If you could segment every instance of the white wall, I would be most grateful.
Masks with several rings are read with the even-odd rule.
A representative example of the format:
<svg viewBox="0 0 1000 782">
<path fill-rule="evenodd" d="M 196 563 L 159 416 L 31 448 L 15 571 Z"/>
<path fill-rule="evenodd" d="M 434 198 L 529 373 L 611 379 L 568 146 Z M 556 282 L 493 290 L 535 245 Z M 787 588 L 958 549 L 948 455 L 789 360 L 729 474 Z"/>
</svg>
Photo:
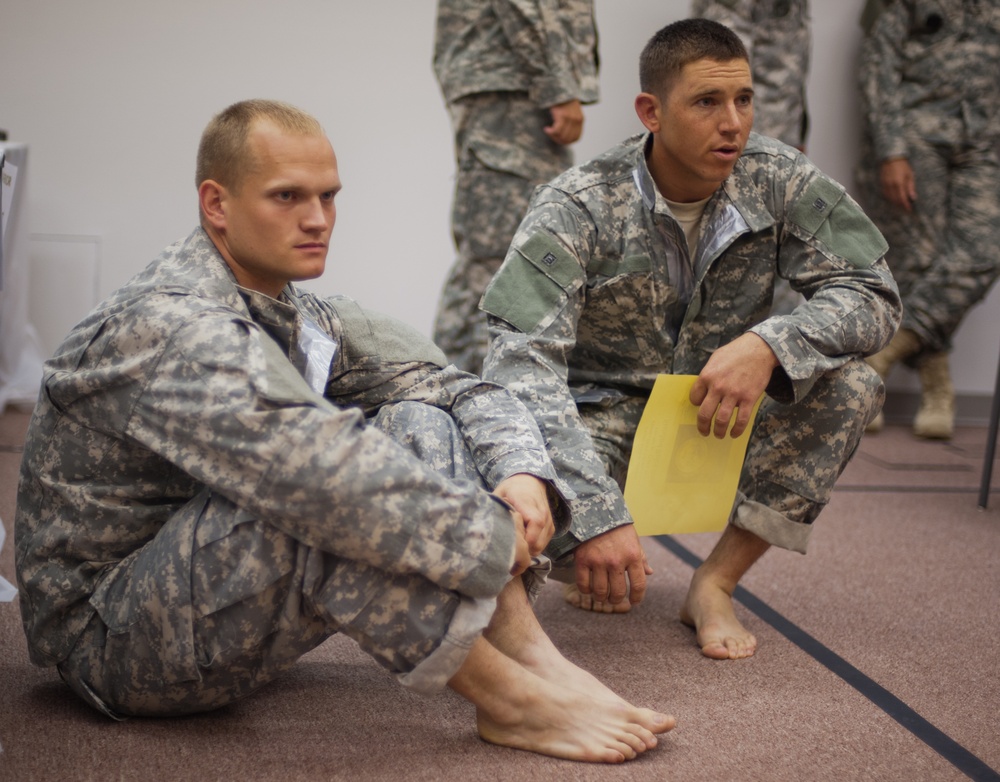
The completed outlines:
<svg viewBox="0 0 1000 782">
<path fill-rule="evenodd" d="M 187 234 L 197 221 L 193 163 L 198 137 L 211 115 L 231 102 L 250 97 L 274 97 L 300 105 L 321 119 L 337 151 L 345 188 L 338 200 L 338 219 L 326 275 L 309 286 L 322 293 L 344 292 L 429 332 L 438 290 L 453 255 L 447 221 L 454 164 L 447 117 L 430 68 L 435 0 L 288 0 L 282 3 L 228 0 L 139 3 L 122 0 L 4 0 L 0 39 L 0 127 L 31 146 L 28 230 L 32 233 L 32 318 L 49 350 L 91 305 L 147 263 L 164 245 Z M 808 152 L 830 174 L 851 188 L 857 123 L 853 72 L 859 32 L 857 22 L 863 0 L 813 0 L 814 54 L 808 89 L 813 123 Z M 584 138 L 577 146 L 577 160 L 585 159 L 640 128 L 632 110 L 639 50 L 658 27 L 688 14 L 689 0 L 596 0 L 603 70 L 601 103 L 589 109 Z M 997 291 L 969 317 L 957 338 L 953 369 L 960 393 L 991 393 L 997 358 L 996 324 L 1000 295 Z"/>
</svg>

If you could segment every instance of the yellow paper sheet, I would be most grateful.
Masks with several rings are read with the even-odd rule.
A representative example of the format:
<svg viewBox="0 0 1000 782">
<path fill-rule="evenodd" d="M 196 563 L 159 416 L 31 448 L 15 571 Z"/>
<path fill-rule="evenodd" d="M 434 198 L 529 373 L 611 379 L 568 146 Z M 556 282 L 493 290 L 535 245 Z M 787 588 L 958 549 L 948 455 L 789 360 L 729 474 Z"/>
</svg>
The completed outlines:
<svg viewBox="0 0 1000 782">
<path fill-rule="evenodd" d="M 736 494 L 739 477 L 752 427 L 748 427 L 738 438 L 703 436 L 697 430 L 697 407 L 690 402 L 689 394 L 696 377 L 691 375 L 659 375 L 643 413 L 635 438 L 624 494 L 625 500 L 639 535 L 655 535 L 720 531 L 726 526 Z M 752 421 L 760 404 L 760 398 L 753 408 Z"/>
</svg>

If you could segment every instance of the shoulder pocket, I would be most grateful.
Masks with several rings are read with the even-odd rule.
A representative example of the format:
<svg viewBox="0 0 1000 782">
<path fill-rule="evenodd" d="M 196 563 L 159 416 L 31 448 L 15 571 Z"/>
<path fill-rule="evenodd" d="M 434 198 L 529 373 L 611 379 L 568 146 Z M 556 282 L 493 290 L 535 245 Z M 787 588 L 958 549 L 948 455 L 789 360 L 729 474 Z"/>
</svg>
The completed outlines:
<svg viewBox="0 0 1000 782">
<path fill-rule="evenodd" d="M 791 222 L 808 236 L 814 238 L 824 252 L 842 258 L 857 268 L 868 268 L 888 251 L 888 244 L 877 228 L 840 185 L 824 177 L 819 177 L 812 182 L 794 206 L 790 216 Z"/>
<path fill-rule="evenodd" d="M 525 334 L 535 330 L 545 317 L 566 301 L 568 291 L 577 286 L 584 274 L 576 258 L 553 238 L 545 234 L 536 234 L 511 252 L 487 289 L 481 304 L 483 310 L 504 320 Z"/>
</svg>

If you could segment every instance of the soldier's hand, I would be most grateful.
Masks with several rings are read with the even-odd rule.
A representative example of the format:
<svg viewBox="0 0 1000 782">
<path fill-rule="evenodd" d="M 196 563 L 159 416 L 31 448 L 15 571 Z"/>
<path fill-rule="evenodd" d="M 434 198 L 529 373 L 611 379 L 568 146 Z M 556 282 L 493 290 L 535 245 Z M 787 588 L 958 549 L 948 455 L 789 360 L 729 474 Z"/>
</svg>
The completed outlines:
<svg viewBox="0 0 1000 782">
<path fill-rule="evenodd" d="M 544 131 L 556 144 L 567 145 L 576 142 L 582 135 L 584 116 L 582 106 L 578 100 L 574 100 L 556 105 L 549 108 L 552 120 L 551 125 L 544 127 Z"/>
<path fill-rule="evenodd" d="M 754 333 L 748 332 L 714 352 L 693 385 L 689 396 L 691 403 L 700 407 L 697 416 L 698 431 L 705 437 L 712 433 L 719 439 L 725 437 L 734 414 L 736 418 L 730 435 L 737 438 L 749 424 L 753 407 L 768 385 L 774 368 L 778 366 L 777 358 L 767 343 Z"/>
<path fill-rule="evenodd" d="M 917 198 L 915 175 L 907 158 L 893 158 L 882 162 L 880 169 L 880 181 L 883 197 L 892 204 L 901 208 L 908 212 L 912 211 L 913 205 Z"/>
<path fill-rule="evenodd" d="M 642 602 L 646 589 L 646 576 L 653 574 L 632 523 L 611 530 L 582 543 L 574 550 L 575 573 L 577 589 L 583 594 L 591 596 L 594 601 L 617 604 L 627 600 L 634 605 Z"/>
<path fill-rule="evenodd" d="M 547 483 L 530 474 L 520 473 L 507 478 L 496 487 L 494 493 L 513 507 L 523 519 L 524 535 L 531 556 L 537 556 L 545 549 L 555 532 L 555 526 L 549 502 Z"/>
<path fill-rule="evenodd" d="M 515 551 L 514 562 L 509 573 L 513 576 L 518 576 L 531 566 L 533 559 L 527 542 L 525 536 L 525 527 L 524 522 L 520 514 L 512 509 L 511 514 L 515 529 Z"/>
</svg>

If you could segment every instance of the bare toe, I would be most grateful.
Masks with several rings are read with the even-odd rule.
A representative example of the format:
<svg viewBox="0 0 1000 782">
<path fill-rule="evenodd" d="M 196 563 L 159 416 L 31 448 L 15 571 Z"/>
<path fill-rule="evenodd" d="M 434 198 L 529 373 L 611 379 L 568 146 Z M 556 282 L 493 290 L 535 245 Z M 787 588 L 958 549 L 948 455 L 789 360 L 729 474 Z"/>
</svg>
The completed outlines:
<svg viewBox="0 0 1000 782">
<path fill-rule="evenodd" d="M 680 613 L 680 618 L 683 623 L 695 629 L 697 642 L 705 656 L 717 660 L 743 659 L 752 656 L 756 650 L 757 640 L 736 618 L 732 598 L 728 593 L 706 581 L 693 581 L 690 590 Z"/>
</svg>

